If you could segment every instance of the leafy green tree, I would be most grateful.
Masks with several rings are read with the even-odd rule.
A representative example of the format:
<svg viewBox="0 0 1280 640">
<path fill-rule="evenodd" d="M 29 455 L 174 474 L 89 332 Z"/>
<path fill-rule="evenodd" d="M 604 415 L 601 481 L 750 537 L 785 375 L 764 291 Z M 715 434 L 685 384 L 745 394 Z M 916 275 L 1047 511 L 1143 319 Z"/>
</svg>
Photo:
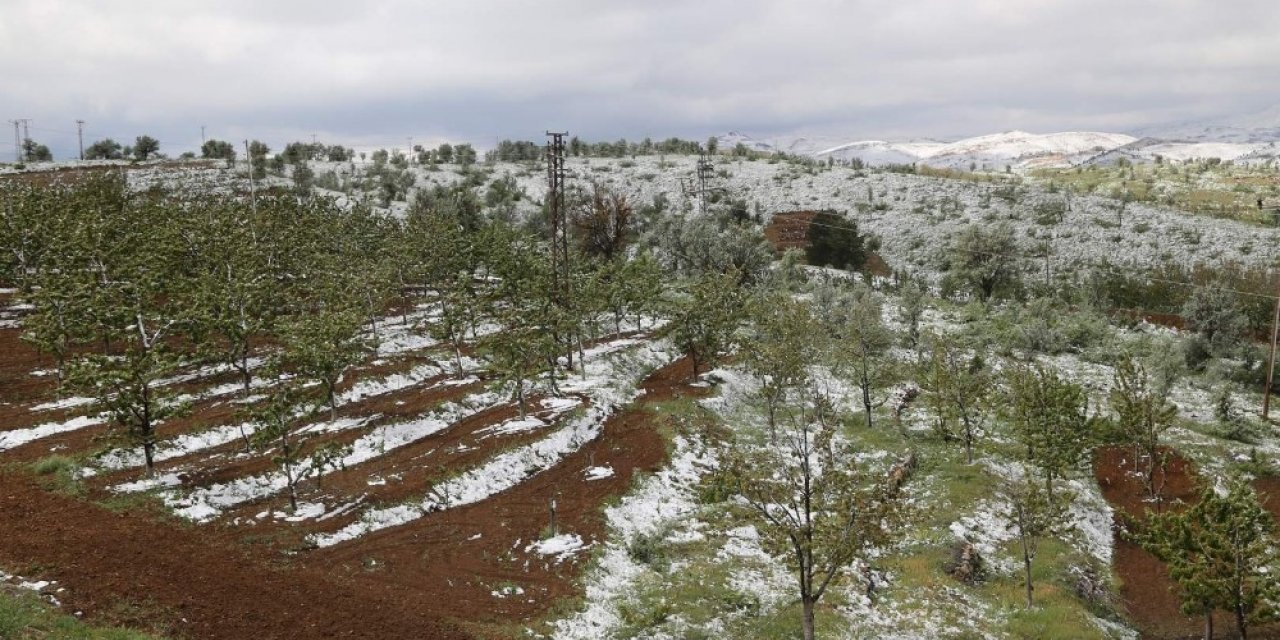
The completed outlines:
<svg viewBox="0 0 1280 640">
<path fill-rule="evenodd" d="M 743 301 L 737 282 L 738 278 L 734 272 L 722 274 L 709 273 L 691 282 L 684 291 L 670 302 L 669 321 L 664 331 L 683 351 L 691 359 L 694 379 L 699 375 L 702 365 L 713 363 L 729 345 L 739 322 Z"/>
<path fill-rule="evenodd" d="M 1035 465 L 1043 475 L 1046 494 L 1053 499 L 1055 479 L 1065 478 L 1083 464 L 1091 447 L 1091 423 L 1086 413 L 1087 397 L 1081 387 L 1063 379 L 1053 370 L 1042 366 L 1014 368 L 1006 378 L 1008 391 L 1005 404 L 1017 438 L 1025 446 L 1027 460 Z"/>
<path fill-rule="evenodd" d="M 132 148 L 134 157 L 139 160 L 144 161 L 149 159 L 159 151 L 160 145 L 159 141 L 147 135 L 143 135 L 137 137 Z"/>
<path fill-rule="evenodd" d="M 87 306 L 92 302 L 92 283 L 83 272 L 67 270 L 48 270 L 37 275 L 38 285 L 26 299 L 33 308 L 32 312 L 24 318 L 21 339 L 54 357 L 56 376 L 60 392 L 64 382 L 68 360 L 72 357 L 74 348 L 83 341 L 89 330 L 85 320 L 89 317 Z"/>
<path fill-rule="evenodd" d="M 1274 519 L 1260 505 L 1256 494 L 1247 482 L 1238 477 L 1228 480 L 1226 493 L 1219 493 L 1211 483 L 1204 484 L 1197 503 L 1184 511 L 1152 514 L 1137 529 L 1135 538 L 1142 546 L 1168 565 L 1170 575 L 1179 588 L 1182 611 L 1188 615 L 1203 615 L 1205 619 L 1205 639 L 1213 638 L 1213 613 L 1217 608 L 1229 612 L 1235 619 L 1239 637 L 1247 638 L 1249 624 L 1275 620 L 1280 614 L 1273 603 L 1280 601 L 1279 563 Z"/>
<path fill-rule="evenodd" d="M 85 151 L 85 158 L 89 160 L 105 160 L 120 159 L 124 156 L 120 143 L 109 138 L 93 142 Z"/>
<path fill-rule="evenodd" d="M 992 228 L 972 224 L 963 230 L 947 250 L 947 257 L 950 275 L 958 284 L 985 302 L 995 296 L 1011 295 L 1018 287 L 1018 270 L 1017 247 L 1011 227 L 1005 224 Z"/>
<path fill-rule="evenodd" d="M 633 210 L 626 197 L 610 191 L 599 185 L 595 185 L 590 197 L 575 206 L 571 225 L 576 234 L 580 250 L 587 256 L 600 258 L 607 261 L 619 256 L 629 242 L 632 231 Z"/>
<path fill-rule="evenodd" d="M 363 359 L 370 346 L 362 336 L 363 316 L 354 306 L 328 305 L 316 307 L 293 316 L 283 326 L 285 347 L 283 361 L 287 368 L 306 378 L 320 383 L 325 404 L 330 408 L 330 420 L 336 420 L 336 389 L 345 372 Z"/>
<path fill-rule="evenodd" d="M 267 161 L 267 157 L 270 152 L 270 148 L 266 144 L 256 140 L 252 140 L 249 144 L 248 150 L 251 175 L 253 179 L 258 180 L 266 178 Z"/>
<path fill-rule="evenodd" d="M 40 144 L 29 138 L 25 138 L 22 143 L 22 155 L 26 162 L 51 162 L 53 159 L 51 151 L 46 145 Z"/>
<path fill-rule="evenodd" d="M 1177 410 L 1164 396 L 1153 389 L 1145 368 L 1140 362 L 1126 355 L 1116 365 L 1110 403 L 1117 416 L 1118 431 L 1133 448 L 1135 471 L 1138 471 L 1148 495 L 1159 503 L 1162 495 L 1167 454 L 1162 442 L 1164 433 L 1174 426 Z"/>
<path fill-rule="evenodd" d="M 454 158 L 454 147 L 448 143 L 443 143 L 436 149 L 436 156 L 441 163 L 448 164 L 452 163 Z"/>
<path fill-rule="evenodd" d="M 865 264 L 870 252 L 874 250 L 874 243 L 868 243 L 866 238 L 860 234 L 855 221 L 843 217 L 833 212 L 825 211 L 816 214 L 812 221 L 808 234 L 809 243 L 805 253 L 809 264 L 817 266 L 828 266 L 851 271 L 860 270 Z"/>
<path fill-rule="evenodd" d="M 1247 334 L 1248 326 L 1248 319 L 1240 304 L 1239 294 L 1216 287 L 1197 287 L 1193 291 L 1181 310 L 1181 315 L 1186 319 L 1188 327 L 1205 339 L 1214 353 L 1221 354 L 1229 354 L 1241 345 Z"/>
<path fill-rule="evenodd" d="M 1024 470 L 1019 478 L 1007 480 L 1001 488 L 1001 493 L 1006 502 L 1007 508 L 1008 527 L 1018 538 L 1023 562 L 1026 608 L 1034 606 L 1033 595 L 1034 586 L 1032 576 L 1033 562 L 1037 554 L 1040 541 L 1049 536 L 1058 535 L 1070 530 L 1069 507 L 1072 497 L 1068 492 L 1061 492 L 1056 496 L 1044 491 L 1028 470 Z"/>
<path fill-rule="evenodd" d="M 893 335 L 883 322 L 882 305 L 877 295 L 864 285 L 854 289 L 842 304 L 841 324 L 833 329 L 840 360 L 850 368 L 860 388 L 867 428 L 873 427 L 873 409 L 881 403 L 873 403 L 873 390 L 880 386 L 891 369 L 892 361 L 886 356 L 893 343 Z"/>
<path fill-rule="evenodd" d="M 469 144 L 460 144 L 453 147 L 453 155 L 456 162 L 464 168 L 475 164 L 477 157 L 475 149 Z"/>
<path fill-rule="evenodd" d="M 926 399 L 936 416 L 935 430 L 947 440 L 958 440 L 964 444 L 966 463 L 972 464 L 974 447 L 981 434 L 991 408 L 991 377 L 986 365 L 979 355 L 968 356 L 946 336 L 932 336 L 929 340 L 931 350 L 929 359 L 921 364 L 919 377 Z"/>
<path fill-rule="evenodd" d="M 807 304 L 796 300 L 784 293 L 766 292 L 752 299 L 747 306 L 747 315 L 750 321 L 746 338 L 751 347 L 741 352 L 745 367 L 756 379 L 760 387 L 759 396 L 764 404 L 771 437 L 776 433 L 778 413 L 791 394 L 808 378 L 807 367 L 818 360 L 818 340 L 823 330 L 815 320 Z"/>
<path fill-rule="evenodd" d="M 907 279 L 900 289 L 899 293 L 900 297 L 899 318 L 907 327 L 907 343 L 910 348 L 915 349 L 919 346 L 920 332 L 920 321 L 923 314 L 925 302 L 925 289 L 913 279 Z"/>
<path fill-rule="evenodd" d="M 222 159 L 227 161 L 229 165 L 234 162 L 237 154 L 233 145 L 226 141 L 210 139 L 203 143 L 201 149 L 201 157 L 207 159 Z"/>
<path fill-rule="evenodd" d="M 273 451 L 272 462 L 279 466 L 287 485 L 291 514 L 297 510 L 297 485 L 300 479 L 302 435 L 294 433 L 293 425 L 295 417 L 296 393 L 288 387 L 284 387 L 271 394 L 268 401 L 251 412 L 251 420 L 254 427 L 252 443 L 255 449 Z"/>
<path fill-rule="evenodd" d="M 811 640 L 815 637 L 815 606 L 829 588 L 855 560 L 890 538 L 895 505 L 881 486 L 863 481 L 856 472 L 853 453 L 842 440 L 833 437 L 839 416 L 820 394 L 806 395 L 815 399 L 812 403 L 802 401 L 795 404 L 776 444 L 750 443 L 741 437 L 733 442 L 725 465 L 735 493 L 745 500 L 760 531 L 764 547 L 771 555 L 785 557 L 796 576 L 802 611 L 803 638 Z"/>
</svg>

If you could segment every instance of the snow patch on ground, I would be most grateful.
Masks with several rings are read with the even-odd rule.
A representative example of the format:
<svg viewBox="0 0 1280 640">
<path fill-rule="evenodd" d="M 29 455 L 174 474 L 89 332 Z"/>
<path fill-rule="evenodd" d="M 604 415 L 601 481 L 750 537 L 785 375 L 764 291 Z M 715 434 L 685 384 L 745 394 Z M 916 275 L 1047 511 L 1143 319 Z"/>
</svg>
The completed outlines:
<svg viewBox="0 0 1280 640">
<path fill-rule="evenodd" d="M 556 565 L 589 547 L 577 533 L 571 534 L 561 534 L 547 539 L 534 542 L 525 547 L 525 553 L 534 553 L 544 556 L 554 556 Z"/>
</svg>

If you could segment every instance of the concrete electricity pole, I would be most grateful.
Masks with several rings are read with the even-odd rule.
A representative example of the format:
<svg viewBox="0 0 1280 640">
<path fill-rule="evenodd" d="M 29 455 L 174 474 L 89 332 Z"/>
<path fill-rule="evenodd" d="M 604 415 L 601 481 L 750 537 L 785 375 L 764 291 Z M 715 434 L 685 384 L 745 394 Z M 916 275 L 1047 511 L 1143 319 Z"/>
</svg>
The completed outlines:
<svg viewBox="0 0 1280 640">
<path fill-rule="evenodd" d="M 80 119 L 76 120 L 79 151 L 79 158 L 82 162 L 85 158 L 84 156 L 83 135 L 83 126 L 86 122 Z"/>
</svg>

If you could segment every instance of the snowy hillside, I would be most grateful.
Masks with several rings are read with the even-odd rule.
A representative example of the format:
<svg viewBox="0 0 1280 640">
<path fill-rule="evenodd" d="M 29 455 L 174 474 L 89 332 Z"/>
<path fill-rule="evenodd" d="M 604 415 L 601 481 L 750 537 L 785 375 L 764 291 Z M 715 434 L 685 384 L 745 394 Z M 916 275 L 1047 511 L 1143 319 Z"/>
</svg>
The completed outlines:
<svg viewBox="0 0 1280 640">
<path fill-rule="evenodd" d="M 1144 128 L 1137 131 L 1138 135 L 1177 141 L 1200 142 L 1267 143 L 1280 142 L 1280 104 L 1263 110 L 1244 115 L 1221 118 L 1203 119 Z"/>
</svg>

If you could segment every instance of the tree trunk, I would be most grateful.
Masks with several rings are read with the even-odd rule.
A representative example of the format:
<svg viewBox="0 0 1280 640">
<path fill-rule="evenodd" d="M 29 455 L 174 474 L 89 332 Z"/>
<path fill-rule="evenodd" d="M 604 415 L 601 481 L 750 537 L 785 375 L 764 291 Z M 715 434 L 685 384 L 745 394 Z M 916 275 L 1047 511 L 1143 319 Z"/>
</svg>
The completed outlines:
<svg viewBox="0 0 1280 640">
<path fill-rule="evenodd" d="M 1024 533 L 1021 537 L 1025 576 L 1026 607 L 1030 609 L 1033 605 L 1032 563 L 1026 536 Z"/>
<path fill-rule="evenodd" d="M 525 397 L 523 385 L 523 381 L 517 381 L 516 385 L 517 387 L 517 393 L 520 416 L 521 420 L 525 420 L 527 416 L 526 412 Z"/>
<path fill-rule="evenodd" d="M 803 636 L 804 640 L 814 640 L 815 636 L 814 611 L 814 603 L 811 598 L 807 597 L 802 599 L 803 613 Z"/>
<path fill-rule="evenodd" d="M 330 410 L 330 421 L 332 422 L 336 421 L 336 394 L 334 390 L 334 385 L 329 385 L 328 394 L 328 402 Z"/>
<path fill-rule="evenodd" d="M 143 445 L 146 470 L 147 477 L 153 477 L 155 472 L 154 465 L 154 443 L 149 437 L 144 440 Z"/>
<path fill-rule="evenodd" d="M 1214 633 L 1213 622 L 1213 616 L 1212 618 L 1213 611 L 1212 607 L 1206 606 L 1205 609 L 1205 625 L 1204 640 L 1213 640 Z"/>
<path fill-rule="evenodd" d="M 1240 639 L 1243 640 L 1247 640 L 1247 626 L 1243 604 L 1238 601 L 1235 607 L 1235 617 Z"/>
</svg>

